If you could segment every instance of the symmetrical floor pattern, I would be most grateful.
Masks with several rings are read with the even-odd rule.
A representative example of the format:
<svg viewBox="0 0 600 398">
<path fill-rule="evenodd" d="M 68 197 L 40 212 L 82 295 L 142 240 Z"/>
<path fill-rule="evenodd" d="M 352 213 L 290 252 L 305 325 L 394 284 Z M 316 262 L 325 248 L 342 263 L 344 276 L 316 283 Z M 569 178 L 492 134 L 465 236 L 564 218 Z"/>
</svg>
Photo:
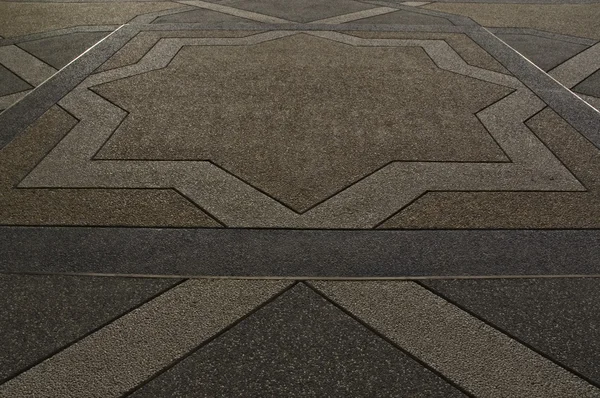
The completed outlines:
<svg viewBox="0 0 600 398">
<path fill-rule="evenodd" d="M 213 397 L 217 396 L 448 397 L 600 397 L 600 60 L 600 3 L 594 0 L 483 0 L 419 2 L 392 0 L 60 0 L 0 0 L 0 292 L 0 397 Z"/>
</svg>

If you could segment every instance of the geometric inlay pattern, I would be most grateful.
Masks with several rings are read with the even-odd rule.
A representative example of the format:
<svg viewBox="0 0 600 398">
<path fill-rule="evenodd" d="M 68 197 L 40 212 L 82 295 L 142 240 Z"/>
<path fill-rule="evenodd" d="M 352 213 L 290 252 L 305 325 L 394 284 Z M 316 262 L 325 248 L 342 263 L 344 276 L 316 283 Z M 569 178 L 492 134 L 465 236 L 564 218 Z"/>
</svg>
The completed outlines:
<svg viewBox="0 0 600 398">
<path fill-rule="evenodd" d="M 393 161 L 488 162 L 505 162 L 509 160 L 475 116 L 476 112 L 510 93 L 511 89 L 439 69 L 420 47 L 349 47 L 333 41 L 309 35 L 300 34 L 252 46 L 185 46 L 166 68 L 96 86 L 91 89 L 128 112 L 128 116 L 98 153 L 94 159 L 129 160 L 210 160 L 299 212 L 303 212 L 349 185 Z"/>
<path fill-rule="evenodd" d="M 431 396 L 600 397 L 598 284 L 600 269 L 600 5 L 587 0 L 519 0 L 472 0 L 471 4 L 375 0 L 0 0 L 0 291 L 0 397 L 243 396 Z"/>
<path fill-rule="evenodd" d="M 216 38 L 162 39 L 136 64 L 92 75 L 60 101 L 60 105 L 81 121 L 39 164 L 18 186 L 26 188 L 41 187 L 174 188 L 228 226 L 257 227 L 369 228 L 390 216 L 424 192 L 431 190 L 498 190 L 581 191 L 585 189 L 547 148 L 530 131 L 523 122 L 541 110 L 546 105 L 514 77 L 468 65 L 444 40 L 365 39 L 342 33 L 315 31 L 271 31 L 240 38 Z M 128 113 L 89 89 L 116 80 L 166 68 L 183 46 L 248 46 L 299 34 L 309 35 L 352 46 L 371 47 L 414 47 L 423 49 L 439 69 L 513 89 L 512 93 L 475 114 L 504 152 L 510 162 L 453 162 L 393 161 L 304 212 L 296 211 L 207 160 L 93 160 L 95 155 L 115 130 L 126 118 Z"/>
<path fill-rule="evenodd" d="M 292 390 L 294 396 L 364 397 L 376 390 L 381 397 L 406 396 L 451 397 L 465 397 L 462 392 L 384 340 L 379 338 L 362 325 L 302 284 L 298 284 L 273 302 L 244 320 L 217 340 L 209 343 L 172 368 L 133 393 L 132 397 L 196 396 L 200 393 L 205 396 L 288 396 Z M 334 362 L 336 366 L 323 367 L 323 364 Z"/>
</svg>

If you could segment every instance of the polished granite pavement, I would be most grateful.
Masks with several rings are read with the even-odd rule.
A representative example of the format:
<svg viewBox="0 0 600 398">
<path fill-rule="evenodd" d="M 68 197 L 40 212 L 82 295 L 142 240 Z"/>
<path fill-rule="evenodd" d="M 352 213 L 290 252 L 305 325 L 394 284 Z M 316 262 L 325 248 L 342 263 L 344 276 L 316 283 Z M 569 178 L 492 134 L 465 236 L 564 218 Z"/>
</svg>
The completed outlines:
<svg viewBox="0 0 600 398">
<path fill-rule="evenodd" d="M 0 0 L 0 292 L 0 397 L 380 396 L 385 397 L 600 397 L 600 41 L 600 3 L 590 0 L 491 0 L 424 2 L 361 0 L 84 1 Z"/>
</svg>

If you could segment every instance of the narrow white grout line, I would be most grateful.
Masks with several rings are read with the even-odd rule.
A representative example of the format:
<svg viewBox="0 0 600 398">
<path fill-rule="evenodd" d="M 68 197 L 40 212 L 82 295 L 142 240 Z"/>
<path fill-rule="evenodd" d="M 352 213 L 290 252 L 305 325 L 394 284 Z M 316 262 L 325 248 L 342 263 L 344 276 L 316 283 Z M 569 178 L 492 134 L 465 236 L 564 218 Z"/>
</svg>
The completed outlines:
<svg viewBox="0 0 600 398">
<path fill-rule="evenodd" d="M 39 88 L 56 75 L 62 72 L 66 68 L 74 62 L 90 51 L 102 42 L 111 36 L 123 27 L 128 24 L 123 24 L 107 35 L 67 64 L 59 70 L 54 72 L 51 76 L 48 77 L 35 87 L 24 95 L 17 101 L 13 103 L 8 107 L 1 112 L 3 112 L 11 108 L 28 96 L 35 92 Z"/>
<path fill-rule="evenodd" d="M 0 47 L 0 63 L 31 85 L 35 87 L 41 84 L 57 72 L 56 69 L 30 54 L 17 46 L 13 44 L 13 45 L 4 46 Z"/>
<path fill-rule="evenodd" d="M 517 54 L 540 71 L 549 77 L 553 80 L 572 94 L 590 108 L 596 112 L 600 114 L 600 110 L 597 109 L 568 87 L 566 86 L 554 77 L 542 69 L 522 54 L 507 43 L 501 39 L 485 27 L 481 28 L 493 36 L 498 40 L 499 40 Z"/>
<path fill-rule="evenodd" d="M 57 72 L 58 73 L 73 63 L 104 41 L 128 24 L 122 24 L 112 32 L 107 35 L 78 56 L 74 59 L 71 61 Z"/>
<path fill-rule="evenodd" d="M 570 87 L 573 87 L 595 72 L 600 68 L 600 43 L 597 43 L 550 70 L 548 74 Z"/>
<path fill-rule="evenodd" d="M 600 98 L 582 94 L 579 94 L 580 97 L 600 111 Z"/>
</svg>

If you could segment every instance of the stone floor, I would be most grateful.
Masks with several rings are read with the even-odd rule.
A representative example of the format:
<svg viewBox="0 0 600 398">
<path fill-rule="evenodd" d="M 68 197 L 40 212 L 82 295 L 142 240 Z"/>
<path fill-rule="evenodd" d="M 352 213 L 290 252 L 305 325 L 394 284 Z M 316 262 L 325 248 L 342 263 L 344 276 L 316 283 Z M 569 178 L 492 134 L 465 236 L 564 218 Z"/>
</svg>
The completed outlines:
<svg viewBox="0 0 600 398">
<path fill-rule="evenodd" d="M 0 397 L 227 397 L 231 396 L 434 397 L 600 397 L 600 3 L 594 0 L 478 0 L 427 2 L 360 0 L 136 0 L 0 0 L 0 292 Z"/>
</svg>

